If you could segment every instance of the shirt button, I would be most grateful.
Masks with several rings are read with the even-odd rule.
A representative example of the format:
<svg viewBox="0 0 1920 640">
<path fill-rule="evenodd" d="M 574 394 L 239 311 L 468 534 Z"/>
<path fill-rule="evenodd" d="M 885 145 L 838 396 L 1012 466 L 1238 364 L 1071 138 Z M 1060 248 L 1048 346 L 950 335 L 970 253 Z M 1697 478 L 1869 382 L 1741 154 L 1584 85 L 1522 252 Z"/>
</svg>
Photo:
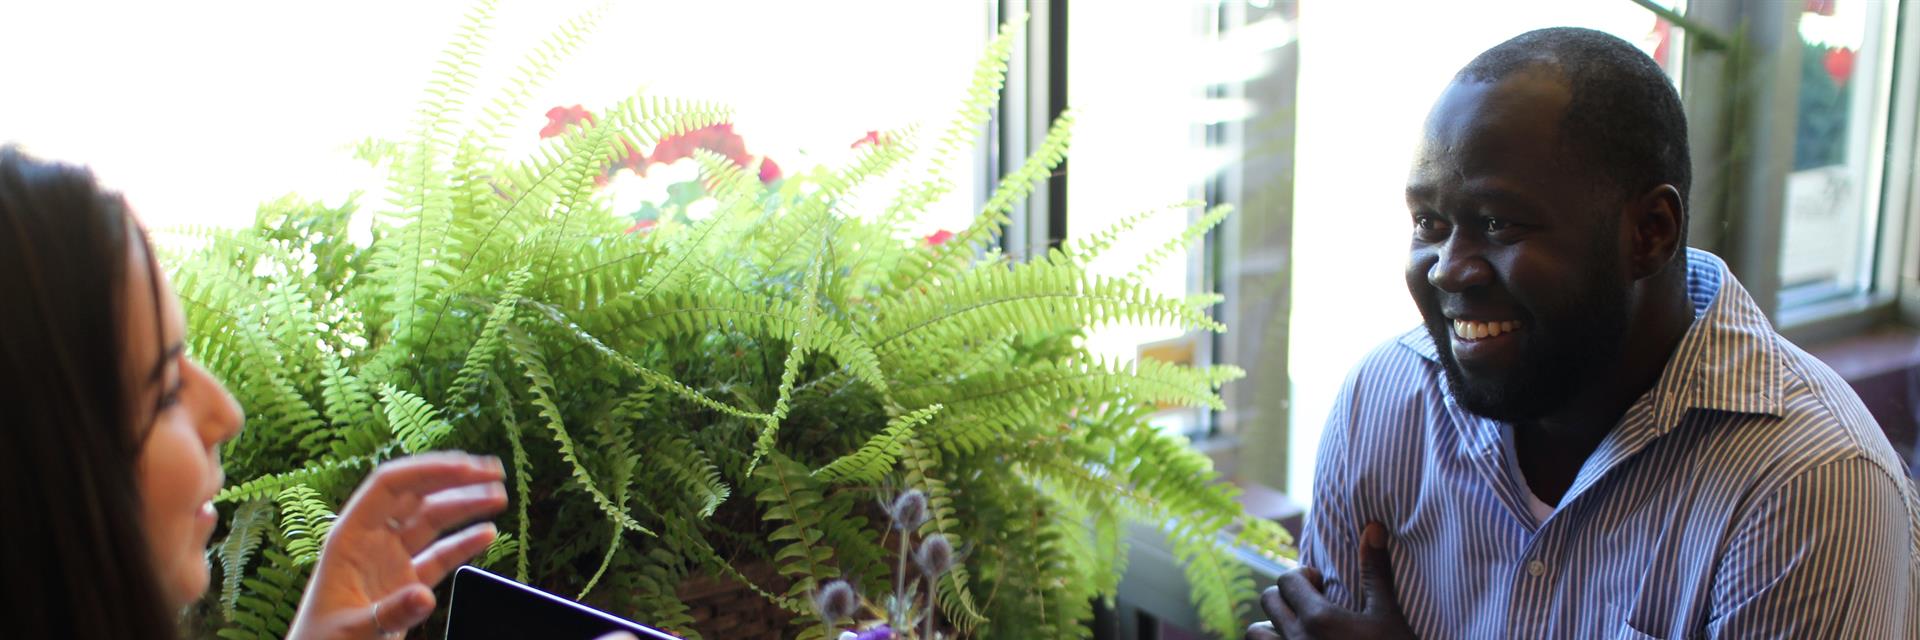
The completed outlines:
<svg viewBox="0 0 1920 640">
<path fill-rule="evenodd" d="M 1546 572 L 1546 565 L 1537 559 L 1528 563 L 1527 568 L 1528 574 L 1534 577 L 1538 577 L 1543 576 Z"/>
</svg>

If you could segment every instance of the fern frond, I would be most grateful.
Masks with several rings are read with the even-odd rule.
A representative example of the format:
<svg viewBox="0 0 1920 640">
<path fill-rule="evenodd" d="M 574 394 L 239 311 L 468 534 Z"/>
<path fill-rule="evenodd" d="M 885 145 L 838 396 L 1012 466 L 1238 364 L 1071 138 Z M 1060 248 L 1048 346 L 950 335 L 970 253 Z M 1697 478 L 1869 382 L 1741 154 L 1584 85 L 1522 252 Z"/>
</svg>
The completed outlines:
<svg viewBox="0 0 1920 640">
<path fill-rule="evenodd" d="M 552 398 L 554 386 L 553 379 L 536 347 L 523 336 L 509 332 L 509 352 L 518 364 L 529 383 L 530 402 L 536 407 L 571 470 L 577 487 L 591 497 L 600 510 L 611 520 L 626 529 L 649 535 L 653 532 L 642 526 L 627 513 L 624 508 L 603 493 L 591 473 L 582 463 L 563 422 L 563 414 Z"/>
<path fill-rule="evenodd" d="M 1090 275 L 1074 266 L 1048 261 L 1032 261 L 1010 265 L 1006 268 L 978 268 L 959 275 L 922 295 L 903 298 L 891 305 L 870 330 L 878 352 L 885 356 L 904 347 L 959 335 L 996 335 L 1003 331 L 1044 335 L 1066 329 L 1121 321 L 1222 331 L 1225 325 L 1177 300 L 1167 299 L 1135 282 Z"/>
<path fill-rule="evenodd" d="M 944 408 L 943 404 L 934 404 L 890 420 L 885 429 L 871 438 L 856 451 L 845 455 L 812 472 L 813 477 L 823 482 L 836 483 L 870 484 L 878 481 L 893 468 L 916 428 L 926 423 Z"/>
<path fill-rule="evenodd" d="M 392 454 L 391 447 L 369 455 L 309 462 L 299 468 L 281 473 L 260 476 L 244 482 L 224 488 L 216 496 L 215 503 L 225 503 L 275 497 L 291 486 L 307 484 L 326 485 L 336 484 L 346 473 L 364 468 L 369 468 Z"/>
<path fill-rule="evenodd" d="M 468 401 L 468 397 L 482 386 L 483 379 L 490 375 L 503 347 L 505 334 L 514 318 L 520 298 L 531 278 L 531 273 L 523 268 L 510 275 L 508 282 L 499 299 L 489 312 L 476 340 L 468 351 L 453 382 L 446 405 L 456 411 L 461 411 Z"/>
<path fill-rule="evenodd" d="M 529 553 L 531 544 L 530 525 L 528 511 L 531 501 L 531 478 L 533 470 L 523 439 L 522 428 L 515 414 L 510 394 L 503 381 L 497 377 L 492 379 L 496 402 L 503 425 L 503 433 L 510 446 L 515 497 L 516 523 L 521 542 L 516 554 L 516 579 L 524 583 L 529 582 Z"/>
<path fill-rule="evenodd" d="M 420 397 L 384 383 L 380 388 L 380 397 L 385 415 L 394 435 L 402 450 L 409 454 L 431 450 L 451 432 L 452 427 L 439 417 L 437 410 Z"/>
<path fill-rule="evenodd" d="M 488 546 L 478 559 L 475 564 L 484 568 L 493 568 L 509 556 L 519 556 L 524 545 L 522 539 L 515 536 L 511 533 L 500 533 Z"/>
<path fill-rule="evenodd" d="M 622 535 L 625 529 L 623 523 L 615 520 L 612 524 L 612 530 L 606 551 L 598 567 L 590 577 L 574 600 L 584 600 L 587 596 L 600 581 L 612 564 L 621 547 Z"/>
<path fill-rule="evenodd" d="M 1072 243 L 1067 255 L 1082 265 L 1090 263 L 1102 255 L 1121 236 L 1131 232 L 1140 224 L 1147 220 L 1170 211 L 1189 209 L 1205 205 L 1203 201 L 1190 200 L 1170 205 L 1146 210 L 1128 216 L 1095 233 L 1077 240 Z"/>
<path fill-rule="evenodd" d="M 1210 209 L 1177 236 L 1151 251 L 1141 261 L 1129 274 L 1128 278 L 1135 281 L 1143 281 L 1160 262 L 1175 254 L 1183 252 L 1226 218 L 1233 210 L 1232 205 L 1220 205 Z"/>
<path fill-rule="evenodd" d="M 604 2 L 567 20 L 526 53 L 522 61 L 515 69 L 516 75 L 506 79 L 502 92 L 483 111 L 485 119 L 480 129 L 488 146 L 498 146 L 507 136 L 507 130 L 525 110 L 530 99 L 557 71 L 558 66 L 569 58 L 597 28 L 612 5 Z"/>
<path fill-rule="evenodd" d="M 961 548 L 966 540 L 960 534 L 960 523 L 945 481 L 936 472 L 938 453 L 914 439 L 909 439 L 901 459 L 905 469 L 904 480 L 908 486 L 921 490 L 927 497 L 930 517 L 920 532 L 924 535 L 939 533 L 947 537 L 956 548 Z M 939 581 L 940 607 L 947 618 L 963 635 L 989 620 L 981 612 L 968 587 L 970 577 L 965 564 L 957 564 Z"/>
<path fill-rule="evenodd" d="M 272 523 L 274 508 L 270 501 L 256 500 L 239 505 L 234 511 L 228 526 L 228 534 L 212 551 L 220 563 L 222 583 L 220 593 L 220 601 L 223 613 L 230 619 L 234 616 L 246 567 L 253 554 L 259 547 Z"/>
<path fill-rule="evenodd" d="M 242 579 L 243 594 L 236 599 L 236 607 L 230 619 L 234 626 L 219 630 L 218 636 L 232 640 L 276 639 L 285 637 L 306 584 L 308 571 L 277 549 L 284 543 L 278 530 L 269 532 L 273 540 L 259 551 L 263 561 L 250 576 Z"/>
<path fill-rule="evenodd" d="M 280 509 L 280 531 L 285 541 L 282 547 L 296 566 L 309 567 L 316 563 L 321 549 L 337 517 L 329 505 L 320 499 L 319 493 L 304 485 L 293 485 L 280 492 L 276 499 Z"/>
<path fill-rule="evenodd" d="M 1023 12 L 1009 20 L 986 46 L 985 53 L 976 64 L 962 105 L 947 127 L 937 138 L 931 157 L 932 166 L 926 180 L 903 189 L 888 209 L 885 219 L 889 226 L 912 220 L 930 204 L 937 201 L 954 187 L 954 182 L 948 171 L 962 150 L 971 148 L 998 102 L 1015 44 L 1024 40 L 1027 16 Z"/>
<path fill-rule="evenodd" d="M 717 508 L 728 499 L 732 491 L 706 453 L 681 436 L 669 433 L 654 440 L 648 448 L 653 454 L 648 468 L 671 477 L 671 485 L 693 497 L 699 506 L 694 516 L 701 518 L 711 517 Z"/>
<path fill-rule="evenodd" d="M 1051 177 L 1051 173 L 1065 158 L 1071 139 L 1073 116 L 1070 111 L 1061 114 L 1054 122 L 1045 138 L 1019 168 L 1002 178 L 982 210 L 967 228 L 945 243 L 936 248 L 934 257 L 908 272 L 890 290 L 894 292 L 910 292 L 918 290 L 928 283 L 943 283 L 966 271 L 976 252 L 988 248 L 1008 222 L 1007 215 L 1017 203 L 1024 201 L 1037 186 Z"/>
<path fill-rule="evenodd" d="M 811 597 L 823 576 L 834 575 L 831 563 L 835 550 L 820 542 L 823 536 L 820 509 L 823 498 L 819 488 L 802 465 L 777 452 L 771 452 L 756 475 L 762 485 L 756 493 L 756 500 L 767 507 L 763 515 L 766 520 L 786 522 L 766 537 L 770 542 L 781 543 L 781 547 L 772 558 L 781 573 L 793 581 L 785 597 L 803 601 Z"/>
<path fill-rule="evenodd" d="M 566 333 L 569 338 L 603 356 L 628 372 L 637 375 L 650 384 L 667 390 L 675 395 L 699 405 L 731 416 L 753 420 L 764 421 L 770 415 L 743 409 L 721 402 L 669 376 L 644 366 L 610 347 L 550 306 L 528 301 L 528 305 L 542 312 L 554 327 Z"/>
</svg>

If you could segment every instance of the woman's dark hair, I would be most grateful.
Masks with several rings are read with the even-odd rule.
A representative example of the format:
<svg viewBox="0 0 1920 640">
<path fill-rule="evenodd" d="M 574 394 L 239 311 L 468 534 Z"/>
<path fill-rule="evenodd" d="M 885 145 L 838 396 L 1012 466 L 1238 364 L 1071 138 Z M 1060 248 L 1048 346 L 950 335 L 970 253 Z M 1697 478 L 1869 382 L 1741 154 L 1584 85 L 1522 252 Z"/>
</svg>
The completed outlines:
<svg viewBox="0 0 1920 640">
<path fill-rule="evenodd" d="M 177 619 L 166 603 L 142 525 L 136 465 L 150 412 L 138 410 L 123 375 L 127 286 L 154 287 L 156 282 L 126 283 L 129 242 L 146 244 L 119 194 L 101 190 L 89 169 L 35 159 L 10 146 L 0 148 L 0 417 L 0 514 L 4 514 L 5 544 L 0 546 L 0 579 L 7 583 L 0 605 L 0 624 L 14 637 L 103 639 L 171 638 Z"/>
</svg>

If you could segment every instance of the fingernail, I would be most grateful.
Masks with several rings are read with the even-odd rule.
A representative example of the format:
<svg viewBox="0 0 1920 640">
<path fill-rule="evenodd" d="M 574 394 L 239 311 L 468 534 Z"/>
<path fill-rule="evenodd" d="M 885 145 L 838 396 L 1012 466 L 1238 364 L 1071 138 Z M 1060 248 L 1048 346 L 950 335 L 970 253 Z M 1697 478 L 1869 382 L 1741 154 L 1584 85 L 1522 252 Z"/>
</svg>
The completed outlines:
<svg viewBox="0 0 1920 640">
<path fill-rule="evenodd" d="M 1369 523 L 1366 528 L 1363 534 L 1363 542 L 1369 547 L 1375 549 L 1384 549 L 1387 545 L 1387 535 L 1383 526 L 1376 523 Z"/>
</svg>

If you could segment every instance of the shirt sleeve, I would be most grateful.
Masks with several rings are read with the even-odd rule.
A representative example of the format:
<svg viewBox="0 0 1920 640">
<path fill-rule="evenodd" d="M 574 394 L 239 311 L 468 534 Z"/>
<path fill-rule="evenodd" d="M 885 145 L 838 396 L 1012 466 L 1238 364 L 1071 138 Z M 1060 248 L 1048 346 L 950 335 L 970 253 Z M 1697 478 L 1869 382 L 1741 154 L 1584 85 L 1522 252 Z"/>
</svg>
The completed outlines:
<svg viewBox="0 0 1920 640">
<path fill-rule="evenodd" d="M 1334 603 L 1350 609 L 1358 608 L 1355 591 L 1348 582 L 1358 577 L 1358 531 L 1355 523 L 1351 473 L 1357 471 L 1350 463 L 1349 441 L 1357 383 L 1351 376 L 1343 387 L 1327 420 L 1317 455 L 1314 477 L 1311 510 L 1306 520 L 1300 546 L 1300 563 L 1322 572 L 1326 596 Z"/>
<path fill-rule="evenodd" d="M 1826 637 L 1903 638 L 1920 631 L 1910 627 L 1917 581 L 1906 483 L 1867 458 L 1853 457 L 1827 463 L 1802 473 L 1759 502 L 1736 529 L 1720 559 L 1712 595 L 1713 616 L 1707 627 L 1710 638 L 1793 638 Z"/>
</svg>

